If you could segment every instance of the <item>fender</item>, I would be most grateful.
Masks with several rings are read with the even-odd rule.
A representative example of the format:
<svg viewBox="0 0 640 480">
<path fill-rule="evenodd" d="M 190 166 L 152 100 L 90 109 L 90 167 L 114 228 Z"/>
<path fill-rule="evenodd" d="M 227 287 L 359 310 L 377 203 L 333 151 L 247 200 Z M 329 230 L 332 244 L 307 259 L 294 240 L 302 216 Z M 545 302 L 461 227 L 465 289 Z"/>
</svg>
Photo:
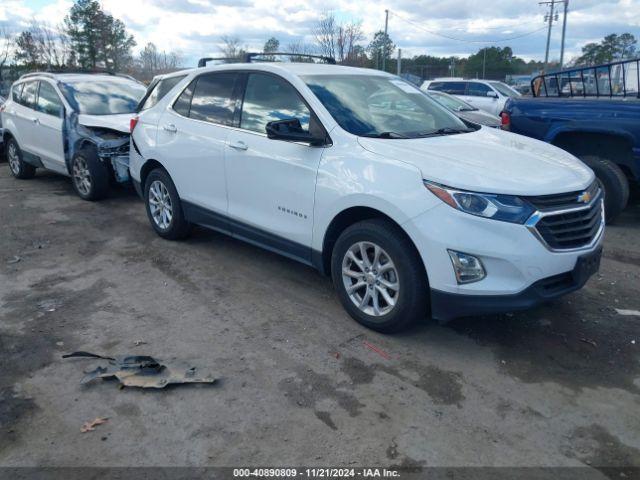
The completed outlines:
<svg viewBox="0 0 640 480">
<path fill-rule="evenodd" d="M 612 127 L 603 127 L 601 124 L 587 125 L 582 124 L 574 127 L 569 124 L 563 123 L 551 127 L 547 132 L 543 140 L 548 143 L 554 143 L 555 139 L 561 134 L 568 133 L 589 133 L 600 134 L 619 137 L 628 141 L 630 145 L 634 145 L 635 141 L 634 137 L 627 131 L 623 129 Z"/>
</svg>

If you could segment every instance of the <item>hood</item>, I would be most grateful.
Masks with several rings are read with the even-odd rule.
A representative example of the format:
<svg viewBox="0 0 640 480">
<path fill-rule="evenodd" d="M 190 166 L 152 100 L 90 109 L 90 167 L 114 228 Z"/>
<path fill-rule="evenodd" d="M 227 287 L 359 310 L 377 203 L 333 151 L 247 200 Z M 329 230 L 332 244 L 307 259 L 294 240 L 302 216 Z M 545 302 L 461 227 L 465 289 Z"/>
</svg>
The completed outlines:
<svg viewBox="0 0 640 480">
<path fill-rule="evenodd" d="M 135 115 L 135 113 L 129 113 L 127 114 L 103 115 L 92 115 L 80 114 L 78 117 L 78 123 L 87 127 L 105 128 L 125 133 L 130 133 L 130 121 Z"/>
<path fill-rule="evenodd" d="M 456 116 L 457 115 L 465 120 L 478 124 L 492 127 L 496 127 L 501 125 L 501 119 L 494 115 L 488 113 L 481 110 L 475 110 L 473 111 L 462 111 L 456 112 Z"/>
<path fill-rule="evenodd" d="M 580 161 L 567 152 L 543 142 L 497 129 L 483 127 L 476 132 L 414 139 L 380 139 L 359 137 L 358 141 L 363 148 L 378 155 L 410 163 L 420 169 L 424 179 L 459 189 L 487 193 L 495 193 L 519 195 L 544 195 L 583 190 L 594 180 L 594 173 Z"/>
</svg>

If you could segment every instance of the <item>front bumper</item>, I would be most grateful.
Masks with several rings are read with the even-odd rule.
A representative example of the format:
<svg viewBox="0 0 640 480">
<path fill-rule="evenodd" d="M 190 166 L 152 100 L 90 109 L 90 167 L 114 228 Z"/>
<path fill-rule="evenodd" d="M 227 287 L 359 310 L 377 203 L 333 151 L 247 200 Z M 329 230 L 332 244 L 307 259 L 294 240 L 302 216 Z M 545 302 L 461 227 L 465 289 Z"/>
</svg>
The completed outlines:
<svg viewBox="0 0 640 480">
<path fill-rule="evenodd" d="M 415 244 L 425 266 L 432 295 L 432 314 L 435 319 L 446 320 L 462 316 L 487 314 L 525 309 L 581 288 L 589 277 L 576 274 L 580 258 L 600 251 L 604 232 L 600 232 L 593 245 L 573 251 L 551 251 L 524 225 L 485 219 L 464 213 L 442 204 L 404 223 L 403 227 Z M 487 275 L 483 280 L 473 283 L 458 285 L 447 249 L 458 251 L 475 256 L 481 260 Z"/>
<path fill-rule="evenodd" d="M 468 295 L 451 293 L 431 289 L 431 309 L 432 317 L 441 321 L 446 321 L 461 317 L 494 314 L 528 309 L 540 304 L 545 303 L 582 288 L 591 276 L 598 272 L 602 250 L 602 246 L 593 252 L 580 257 L 572 271 L 542 279 L 538 281 L 520 293 L 505 295 Z"/>
</svg>

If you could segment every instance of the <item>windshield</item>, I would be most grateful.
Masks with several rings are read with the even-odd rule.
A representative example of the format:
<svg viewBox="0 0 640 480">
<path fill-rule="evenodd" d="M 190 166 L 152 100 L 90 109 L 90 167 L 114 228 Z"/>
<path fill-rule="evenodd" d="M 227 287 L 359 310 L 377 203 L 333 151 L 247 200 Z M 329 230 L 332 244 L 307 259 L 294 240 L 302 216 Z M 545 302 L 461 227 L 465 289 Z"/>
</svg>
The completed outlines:
<svg viewBox="0 0 640 480">
<path fill-rule="evenodd" d="M 468 111 L 474 111 L 478 109 L 469 104 L 455 97 L 441 92 L 431 91 L 427 94 L 439 103 L 448 108 L 452 110 L 457 112 Z"/>
<path fill-rule="evenodd" d="M 460 133 L 468 130 L 465 124 L 454 115 L 411 84 L 394 77 L 367 75 L 318 75 L 301 77 L 341 127 L 353 135 L 387 138 L 415 138 L 428 135 Z"/>
<path fill-rule="evenodd" d="M 489 82 L 493 88 L 494 88 L 504 96 L 512 98 L 522 96 L 518 92 L 505 84 L 504 84 L 500 82 Z"/>
<path fill-rule="evenodd" d="M 124 81 L 120 79 L 116 81 L 98 80 L 62 83 L 60 87 L 65 97 L 75 111 L 82 114 L 95 115 L 127 114 L 135 112 L 139 102 L 146 92 L 146 87 L 134 81 Z"/>
</svg>

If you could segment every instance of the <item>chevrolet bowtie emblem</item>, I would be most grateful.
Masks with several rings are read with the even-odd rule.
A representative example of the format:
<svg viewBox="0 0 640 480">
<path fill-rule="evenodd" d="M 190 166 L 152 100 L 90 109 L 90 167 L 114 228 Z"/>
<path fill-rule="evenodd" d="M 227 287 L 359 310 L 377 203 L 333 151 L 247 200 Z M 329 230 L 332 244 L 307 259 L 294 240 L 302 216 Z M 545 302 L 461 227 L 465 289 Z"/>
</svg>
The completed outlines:
<svg viewBox="0 0 640 480">
<path fill-rule="evenodd" d="M 581 203 L 585 203 L 586 204 L 590 202 L 592 197 L 590 193 L 587 191 L 585 191 L 578 196 L 577 201 Z"/>
</svg>

